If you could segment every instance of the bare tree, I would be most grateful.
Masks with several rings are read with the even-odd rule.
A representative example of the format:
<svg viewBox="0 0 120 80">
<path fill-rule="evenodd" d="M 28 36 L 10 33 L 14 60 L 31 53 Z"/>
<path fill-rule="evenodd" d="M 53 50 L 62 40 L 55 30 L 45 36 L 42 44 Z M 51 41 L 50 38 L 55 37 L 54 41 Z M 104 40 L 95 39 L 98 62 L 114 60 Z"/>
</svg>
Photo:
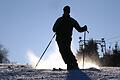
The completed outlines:
<svg viewBox="0 0 120 80">
<path fill-rule="evenodd" d="M 7 56 L 8 52 L 7 49 L 3 47 L 4 46 L 0 44 L 0 63 L 9 63 L 10 62 L 8 58 L 7 59 L 8 55 Z"/>
</svg>

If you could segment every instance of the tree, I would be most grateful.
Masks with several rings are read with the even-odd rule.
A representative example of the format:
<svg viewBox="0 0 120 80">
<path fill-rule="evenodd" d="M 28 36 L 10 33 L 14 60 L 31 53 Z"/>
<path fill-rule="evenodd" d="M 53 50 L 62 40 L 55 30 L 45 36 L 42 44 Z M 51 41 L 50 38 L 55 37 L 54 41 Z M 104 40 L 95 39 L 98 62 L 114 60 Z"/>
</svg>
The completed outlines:
<svg viewBox="0 0 120 80">
<path fill-rule="evenodd" d="M 8 58 L 6 57 L 8 56 L 7 53 L 8 53 L 7 49 L 3 47 L 4 46 L 0 44 L 0 63 L 9 63 L 10 62 Z"/>
<path fill-rule="evenodd" d="M 115 45 L 115 47 L 112 51 L 112 53 L 106 52 L 106 55 L 105 53 L 102 59 L 100 59 L 104 62 L 102 62 L 103 66 L 107 66 L 116 67 L 120 67 L 120 50 L 117 42 Z"/>
<path fill-rule="evenodd" d="M 83 48 L 83 44 L 81 45 L 80 46 L 78 51 L 77 49 L 77 59 L 80 60 L 82 59 L 84 53 L 85 61 L 86 62 L 88 62 L 89 61 L 96 64 L 100 65 L 99 56 L 98 51 L 98 47 L 96 42 L 92 39 L 90 40 L 88 40 L 87 44 L 86 42 L 86 46 L 85 44 Z"/>
<path fill-rule="evenodd" d="M 120 50 L 117 42 L 115 45 L 115 49 L 113 51 L 113 58 L 112 59 L 114 68 L 115 67 L 120 67 Z"/>
</svg>

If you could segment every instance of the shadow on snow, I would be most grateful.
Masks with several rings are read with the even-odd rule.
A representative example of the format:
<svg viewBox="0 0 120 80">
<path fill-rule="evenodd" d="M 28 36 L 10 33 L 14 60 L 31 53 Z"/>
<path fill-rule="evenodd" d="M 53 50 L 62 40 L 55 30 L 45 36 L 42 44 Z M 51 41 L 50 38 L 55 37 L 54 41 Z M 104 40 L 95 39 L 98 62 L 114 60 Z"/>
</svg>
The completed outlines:
<svg viewBox="0 0 120 80">
<path fill-rule="evenodd" d="M 69 70 L 66 80 L 91 80 L 88 75 L 87 75 L 83 72 L 80 70 L 71 70 L 70 72 Z"/>
</svg>

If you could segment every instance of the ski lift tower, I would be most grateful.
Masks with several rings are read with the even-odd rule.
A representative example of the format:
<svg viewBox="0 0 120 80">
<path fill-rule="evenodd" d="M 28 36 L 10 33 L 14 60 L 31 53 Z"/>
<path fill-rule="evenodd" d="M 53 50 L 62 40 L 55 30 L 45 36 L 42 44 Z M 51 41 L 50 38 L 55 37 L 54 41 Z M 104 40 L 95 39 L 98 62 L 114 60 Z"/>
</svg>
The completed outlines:
<svg viewBox="0 0 120 80">
<path fill-rule="evenodd" d="M 102 52 L 104 56 L 106 53 L 106 43 L 104 38 L 101 38 L 101 40 L 94 40 L 98 46 L 98 44 L 99 44 L 101 48 L 101 52 Z M 80 39 L 79 44 L 79 50 L 81 48 L 85 50 L 85 46 L 87 45 L 89 40 L 84 40 L 86 39 L 82 40 L 82 37 L 79 37 L 79 41 Z M 84 67 L 84 59 L 85 59 L 83 55 L 83 69 Z M 84 50 L 84 52 L 85 52 L 85 51 Z M 84 56 L 84 53 L 83 54 Z"/>
<path fill-rule="evenodd" d="M 106 54 L 106 43 L 104 38 L 101 38 L 101 40 L 93 40 L 98 44 L 99 44 L 101 48 L 101 52 L 104 54 L 102 55 Z M 82 37 L 79 37 L 79 50 L 82 46 L 83 49 L 85 47 L 84 42 L 85 41 L 86 44 L 86 46 L 89 40 L 84 40 L 82 40 Z"/>
<path fill-rule="evenodd" d="M 99 44 L 101 47 L 101 51 L 103 54 L 104 56 L 106 53 L 106 43 L 104 38 L 101 38 L 101 40 L 95 40 L 97 44 Z"/>
</svg>

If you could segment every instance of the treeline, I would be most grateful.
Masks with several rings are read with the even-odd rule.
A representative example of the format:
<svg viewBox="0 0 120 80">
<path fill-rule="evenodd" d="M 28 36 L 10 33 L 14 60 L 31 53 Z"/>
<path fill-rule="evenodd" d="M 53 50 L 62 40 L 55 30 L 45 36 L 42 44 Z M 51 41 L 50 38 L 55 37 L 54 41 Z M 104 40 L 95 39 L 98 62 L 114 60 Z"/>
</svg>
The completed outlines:
<svg viewBox="0 0 120 80">
<path fill-rule="evenodd" d="M 77 50 L 77 57 L 78 61 L 81 61 L 83 59 L 83 55 L 84 53 L 85 62 L 89 62 L 88 61 L 99 65 L 100 66 L 105 66 L 116 67 L 120 67 L 120 50 L 118 44 L 115 44 L 115 47 L 111 50 L 107 49 L 103 56 L 101 57 L 100 58 L 100 54 L 103 54 L 98 52 L 99 47 L 98 49 L 98 43 L 97 45 L 96 40 L 90 39 L 92 40 L 88 40 L 85 44 L 80 44 L 79 46 L 79 50 Z"/>
<path fill-rule="evenodd" d="M 103 53 L 99 53 L 98 49 L 99 51 L 99 49 L 98 45 L 96 41 L 97 40 L 90 39 L 92 40 L 88 40 L 86 43 L 80 44 L 79 45 L 79 50 L 77 50 L 77 54 L 76 56 L 78 61 L 82 61 L 83 59 L 83 53 L 84 55 L 84 61 L 87 62 L 91 62 L 99 65 L 100 66 L 105 66 L 116 67 L 120 67 L 120 49 L 118 43 L 116 43 L 114 47 L 113 47 L 111 51 L 110 48 L 104 51 L 106 51 L 103 55 L 101 58 L 100 55 L 101 54 Z M 10 63 L 10 60 L 8 58 L 8 51 L 7 49 L 3 47 L 4 46 L 0 44 L 0 63 Z"/>
</svg>

